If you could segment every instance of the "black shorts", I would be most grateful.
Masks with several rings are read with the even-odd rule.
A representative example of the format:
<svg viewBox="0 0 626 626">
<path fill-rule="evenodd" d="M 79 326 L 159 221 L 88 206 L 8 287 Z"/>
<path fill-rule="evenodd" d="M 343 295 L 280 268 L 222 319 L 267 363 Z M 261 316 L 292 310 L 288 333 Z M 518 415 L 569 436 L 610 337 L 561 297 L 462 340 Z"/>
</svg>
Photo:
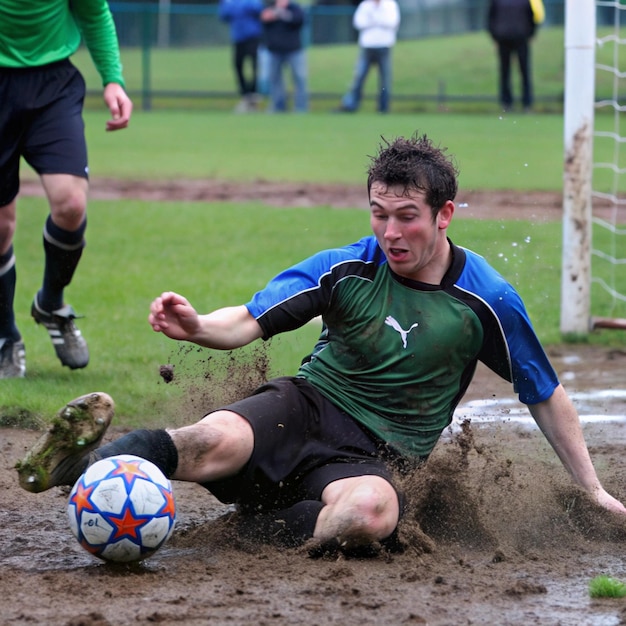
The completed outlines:
<svg viewBox="0 0 626 626">
<path fill-rule="evenodd" d="M 303 500 L 320 500 L 324 487 L 336 480 L 351 477 L 369 475 L 380 476 L 393 485 L 392 470 L 388 463 L 391 457 L 384 444 L 364 429 L 352 418 L 340 410 L 304 379 L 285 377 L 275 379 L 261 386 L 250 397 L 221 408 L 242 415 L 251 425 L 254 433 L 255 445 L 251 458 L 242 471 L 234 477 L 204 484 L 220 501 L 239 504 L 244 511 L 281 510 Z"/>
<path fill-rule="evenodd" d="M 19 169 L 21 156 L 39 174 L 68 174 L 88 178 L 87 150 L 82 113 L 85 94 L 85 84 L 82 74 L 67 60 L 47 65 L 33 68 L 0 68 L 0 206 L 5 206 L 15 198 L 19 190 Z"/>
</svg>

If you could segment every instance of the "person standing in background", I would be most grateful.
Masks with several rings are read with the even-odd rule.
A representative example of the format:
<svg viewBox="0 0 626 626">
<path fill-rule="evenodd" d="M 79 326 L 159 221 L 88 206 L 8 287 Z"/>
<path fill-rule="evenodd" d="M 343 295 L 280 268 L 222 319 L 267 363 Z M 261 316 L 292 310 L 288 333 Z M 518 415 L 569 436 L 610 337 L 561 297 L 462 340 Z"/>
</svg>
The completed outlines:
<svg viewBox="0 0 626 626">
<path fill-rule="evenodd" d="M 104 100 L 111 114 L 105 130 L 114 131 L 128 127 L 133 105 L 125 90 L 116 29 L 107 0 L 0 0 L 0 378 L 24 377 L 26 369 L 24 342 L 15 321 L 14 306 L 16 272 L 13 239 L 16 226 L 16 199 L 20 187 L 19 170 L 21 157 L 39 174 L 51 210 L 43 230 L 45 265 L 41 289 L 35 294 L 31 309 L 31 316 L 48 331 L 57 355 L 63 365 L 73 369 L 85 367 L 90 359 L 87 344 L 74 323 L 76 316 L 73 308 L 64 302 L 64 290 L 71 282 L 85 246 L 86 212 L 88 185 L 88 158 L 82 115 L 85 93 L 85 80 L 69 59 L 77 50 L 83 38 L 102 80 Z"/>
<path fill-rule="evenodd" d="M 275 0 L 273 5 L 264 9 L 260 16 L 264 26 L 264 42 L 269 54 L 269 70 L 270 112 L 285 112 L 287 108 L 287 94 L 283 77 L 283 69 L 285 65 L 290 66 L 294 89 L 294 111 L 301 113 L 308 111 L 308 98 L 307 87 L 308 75 L 306 53 L 302 39 L 302 32 L 305 17 L 304 12 L 300 5 L 289 0 Z"/>
<path fill-rule="evenodd" d="M 542 0 L 491 0 L 488 13 L 488 30 L 497 47 L 499 64 L 499 100 L 503 111 L 509 111 L 513 105 L 513 93 L 511 85 L 511 59 L 513 55 L 517 56 L 521 75 L 522 89 L 522 104 L 524 111 L 528 112 L 532 109 L 533 101 L 533 93 L 530 42 L 535 33 L 537 25 L 544 21 L 544 9 Z"/>
<path fill-rule="evenodd" d="M 356 9 L 353 19 L 353 26 L 358 32 L 359 54 L 354 72 L 353 84 L 344 96 L 337 112 L 355 112 L 359 107 L 361 101 L 363 87 L 370 69 L 374 65 L 378 65 L 379 79 L 379 92 L 377 104 L 377 110 L 382 113 L 388 113 L 390 104 L 392 77 L 392 49 L 396 42 L 397 33 L 400 23 L 400 12 L 396 0 L 363 0 Z"/>
<path fill-rule="evenodd" d="M 256 110 L 258 105 L 258 89 L 257 80 L 258 52 L 263 28 L 260 20 L 260 16 L 263 6 L 261 0 L 220 0 L 219 9 L 219 18 L 230 25 L 231 40 L 233 45 L 233 63 L 239 91 L 241 99 L 235 108 L 235 112 L 242 113 Z M 246 73 L 246 66 L 250 68 Z"/>
</svg>

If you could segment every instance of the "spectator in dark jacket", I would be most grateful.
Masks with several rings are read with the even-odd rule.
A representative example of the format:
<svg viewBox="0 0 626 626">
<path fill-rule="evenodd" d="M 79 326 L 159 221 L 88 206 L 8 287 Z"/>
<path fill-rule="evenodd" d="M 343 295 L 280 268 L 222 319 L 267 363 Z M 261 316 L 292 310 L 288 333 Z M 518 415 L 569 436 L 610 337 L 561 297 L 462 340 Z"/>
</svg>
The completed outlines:
<svg viewBox="0 0 626 626">
<path fill-rule="evenodd" d="M 301 113 L 308 111 L 307 74 L 307 62 L 305 49 L 302 40 L 302 31 L 304 23 L 304 11 L 298 4 L 289 0 L 275 0 L 273 5 L 263 10 L 261 17 L 264 27 L 264 43 L 269 53 L 270 63 L 269 74 L 270 112 L 283 112 L 287 110 L 287 95 L 283 78 L 283 69 L 285 64 L 290 65 L 294 89 L 294 110 Z"/>
<path fill-rule="evenodd" d="M 506 111 L 510 110 L 513 104 L 513 94 L 511 86 L 511 56 L 515 54 L 518 58 L 522 82 L 522 104 L 525 111 L 530 111 L 533 103 L 533 96 L 530 47 L 530 41 L 534 35 L 538 18 L 534 12 L 530 0 L 491 0 L 488 15 L 488 30 L 497 46 L 499 61 L 499 98 L 502 108 Z"/>
<path fill-rule="evenodd" d="M 258 50 L 263 29 L 260 19 L 260 14 L 263 9 L 262 0 L 220 0 L 219 9 L 219 18 L 230 25 L 230 31 L 233 48 L 233 63 L 241 100 L 235 108 L 236 112 L 248 112 L 256 109 L 258 101 L 257 84 L 257 64 Z"/>
</svg>

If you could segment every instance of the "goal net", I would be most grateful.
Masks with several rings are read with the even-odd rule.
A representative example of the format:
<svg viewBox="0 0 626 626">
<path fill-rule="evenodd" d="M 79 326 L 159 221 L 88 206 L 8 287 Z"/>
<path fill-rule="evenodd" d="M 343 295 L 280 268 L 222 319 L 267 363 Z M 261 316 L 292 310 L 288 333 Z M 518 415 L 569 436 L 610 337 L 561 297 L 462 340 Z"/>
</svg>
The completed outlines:
<svg viewBox="0 0 626 626">
<path fill-rule="evenodd" d="M 566 5 L 565 48 L 565 145 L 563 219 L 563 251 L 561 301 L 561 332 L 566 336 L 585 336 L 591 329 L 604 328 L 626 329 L 626 122 L 626 32 L 621 32 L 622 22 L 626 26 L 626 0 L 567 0 Z"/>
<path fill-rule="evenodd" d="M 624 118 L 626 110 L 626 34 L 620 30 L 623 23 L 626 27 L 626 5 L 619 1 L 597 1 L 596 53 L 596 123 L 594 133 L 594 160 L 592 194 L 593 210 L 592 288 L 592 312 L 591 327 L 626 328 L 626 282 L 623 277 L 626 272 L 626 169 L 626 127 Z"/>
</svg>

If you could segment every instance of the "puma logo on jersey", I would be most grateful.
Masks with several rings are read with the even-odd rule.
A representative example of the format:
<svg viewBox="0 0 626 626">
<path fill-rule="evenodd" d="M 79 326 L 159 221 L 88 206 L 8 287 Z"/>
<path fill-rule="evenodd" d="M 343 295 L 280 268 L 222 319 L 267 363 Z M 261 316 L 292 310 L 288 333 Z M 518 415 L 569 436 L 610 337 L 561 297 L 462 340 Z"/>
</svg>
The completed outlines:
<svg viewBox="0 0 626 626">
<path fill-rule="evenodd" d="M 418 323 L 412 324 L 408 330 L 404 330 L 397 321 L 391 316 L 387 316 L 385 320 L 385 324 L 391 327 L 399 333 L 401 337 L 404 349 L 408 348 L 407 347 L 407 337 L 411 330 L 418 327 Z"/>
</svg>

